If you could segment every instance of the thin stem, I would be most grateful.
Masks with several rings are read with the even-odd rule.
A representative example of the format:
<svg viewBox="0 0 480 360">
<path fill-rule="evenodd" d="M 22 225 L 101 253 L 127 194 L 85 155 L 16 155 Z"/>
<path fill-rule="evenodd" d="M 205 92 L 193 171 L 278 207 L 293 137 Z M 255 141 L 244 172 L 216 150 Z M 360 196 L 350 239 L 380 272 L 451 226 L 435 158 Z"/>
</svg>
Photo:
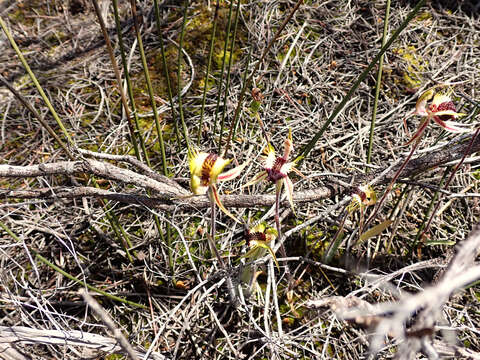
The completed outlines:
<svg viewBox="0 0 480 360">
<path fill-rule="evenodd" d="M 418 231 L 414 241 L 414 246 L 416 246 L 424 233 L 423 229 L 425 229 L 428 222 L 429 216 L 431 213 L 433 208 L 439 197 L 441 188 L 445 182 L 447 176 L 451 169 L 451 167 L 448 167 L 444 172 L 444 173 L 440 181 L 438 189 L 435 192 L 431 200 L 428 208 L 426 212 L 425 213 L 423 221 Z"/>
<path fill-rule="evenodd" d="M 67 278 L 83 286 L 84 286 L 90 290 L 102 295 L 112 300 L 117 301 L 143 309 L 147 309 L 146 305 L 139 304 L 119 297 L 108 293 L 104 291 L 90 285 L 66 272 L 42 256 L 37 252 L 35 250 L 31 249 L 36 258 L 49 267 Z M 13 239 L 19 242 L 24 242 L 5 225 L 0 221 L 0 227 L 4 229 Z"/>
<path fill-rule="evenodd" d="M 363 228 L 367 228 L 372 222 L 375 218 L 380 209 L 381 209 L 386 198 L 392 189 L 394 184 L 409 161 L 417 148 L 420 142 L 422 135 L 421 133 L 413 144 L 410 152 L 407 157 L 396 172 L 393 177 L 387 188 L 380 199 L 377 203 L 374 209 L 372 214 L 366 222 Z M 424 120 L 427 121 L 429 120 Z"/>
<path fill-rule="evenodd" d="M 377 76 L 376 82 L 374 103 L 372 117 L 370 127 L 369 140 L 367 156 L 367 164 L 371 164 L 371 158 L 373 143 L 373 138 L 376 120 L 378 104 L 379 96 L 381 85 L 382 76 L 384 59 L 384 54 L 382 54 L 379 60 Z M 382 39 L 382 47 L 384 46 L 386 41 L 388 28 L 390 9 L 391 0 L 387 0 L 385 13 L 384 24 Z M 366 172 L 368 172 L 369 167 L 366 167 Z"/>
<path fill-rule="evenodd" d="M 177 81 L 178 101 L 179 113 L 184 137 L 190 154 L 190 141 L 188 135 L 188 133 L 184 119 L 182 99 L 181 88 L 181 81 L 182 59 L 182 55 L 183 43 L 186 21 L 187 17 L 187 13 L 189 2 L 188 0 L 184 2 L 183 18 L 181 30 L 180 35 L 178 50 L 178 58 Z"/>
<path fill-rule="evenodd" d="M 273 37 L 269 42 L 262 55 L 260 59 L 256 64 L 254 68 L 252 73 L 244 84 L 244 85 L 241 91 L 234 115 L 234 121 L 235 125 L 239 116 L 247 88 L 249 88 L 258 69 L 273 45 L 273 44 L 278 38 L 290 20 L 303 2 L 303 0 L 298 0 L 296 4 L 292 10 L 278 29 Z M 236 126 L 232 126 L 230 129 L 226 144 L 224 156 L 227 157 L 234 131 Z"/>
<path fill-rule="evenodd" d="M 230 46 L 229 58 L 228 62 L 227 71 L 226 82 L 225 86 L 224 97 L 222 115 L 219 138 L 218 148 L 218 152 L 221 153 L 221 147 L 223 135 L 225 119 L 226 114 L 227 110 L 227 99 L 229 90 L 231 69 L 233 58 L 233 54 L 236 37 L 237 32 L 239 15 L 240 9 L 240 0 L 238 0 L 236 10 L 235 16 L 233 33 L 232 40 Z"/>
<path fill-rule="evenodd" d="M 463 156 L 450 175 L 448 179 L 445 184 L 445 189 L 449 186 L 455 175 L 458 170 L 463 163 L 467 155 L 468 154 L 469 154 L 474 142 L 478 135 L 480 131 L 480 127 L 479 126 L 471 139 L 469 145 L 466 150 Z M 426 226 L 422 234 L 422 237 L 429 229 L 432 221 L 440 205 L 440 201 L 438 201 Z"/>
<path fill-rule="evenodd" d="M 126 82 L 127 86 L 127 90 L 130 102 L 132 108 L 135 125 L 135 132 L 138 137 L 144 158 L 147 165 L 151 168 L 150 160 L 147 152 L 145 142 L 142 131 L 141 131 L 133 92 L 133 88 L 131 82 L 128 66 L 125 48 L 124 45 L 122 32 L 121 28 L 120 19 L 118 12 L 118 0 L 113 0 L 114 15 L 118 40 L 122 62 L 123 69 Z M 130 125 L 130 119 L 129 121 L 129 127 Z"/>
<path fill-rule="evenodd" d="M 173 93 L 170 80 L 170 76 L 167 62 L 165 52 L 165 48 L 161 28 L 160 13 L 159 9 L 158 0 L 154 0 L 155 17 L 156 21 L 158 36 L 160 44 L 160 48 L 162 59 L 162 63 L 164 70 L 164 74 L 167 87 L 167 92 L 171 108 L 172 116 L 174 120 L 174 126 L 178 144 L 180 149 L 181 145 L 180 134 L 178 126 L 178 123 L 175 118 L 176 118 L 175 109 L 173 99 Z"/>
<path fill-rule="evenodd" d="M 322 127 L 302 150 L 296 160 L 300 162 L 304 160 L 327 129 L 331 123 L 343 109 L 347 103 L 352 97 L 354 93 L 359 86 L 368 75 L 380 58 L 397 38 L 415 16 L 424 4 L 426 0 L 420 0 L 412 11 L 407 16 L 403 22 L 380 50 L 379 52 L 359 76 L 348 92 L 334 110 Z"/>
<path fill-rule="evenodd" d="M 231 25 L 231 21 L 233 6 L 233 0 L 230 2 L 225 39 L 223 53 L 220 75 L 218 80 L 217 91 L 217 98 L 215 110 L 214 125 L 213 132 L 214 136 L 216 133 L 219 108 L 222 91 L 225 65 L 226 55 L 228 47 L 228 43 L 230 32 Z"/>
<path fill-rule="evenodd" d="M 101 29 L 105 41 L 111 64 L 113 68 L 116 79 L 116 83 L 121 99 L 127 121 L 128 127 L 130 132 L 131 142 L 133 146 L 136 157 L 140 160 L 140 155 L 136 138 L 135 133 L 135 129 L 130 115 L 130 111 L 125 94 L 123 90 L 121 77 L 109 36 L 106 27 L 100 10 L 98 4 L 97 0 L 92 0 L 94 7 Z"/>
<path fill-rule="evenodd" d="M 68 133 L 60 118 L 53 107 L 50 101 L 46 95 L 42 87 L 26 61 L 22 53 L 15 42 L 5 23 L 0 16 L 0 25 L 2 28 L 13 49 L 14 49 L 21 62 L 45 103 L 61 130 L 67 140 L 68 140 L 69 144 L 74 145 L 74 143 L 72 139 Z"/>
<path fill-rule="evenodd" d="M 163 136 L 156 104 L 152 85 L 150 77 L 147 63 L 140 31 L 140 27 L 138 21 L 135 0 L 130 0 L 133 20 L 138 43 L 145 78 L 150 99 L 155 122 L 158 137 L 160 145 L 162 161 L 162 166 L 163 174 L 167 176 L 167 166 L 166 161 L 165 146 Z"/>
<path fill-rule="evenodd" d="M 201 134 L 202 134 L 203 121 L 204 117 L 204 112 L 206 100 L 206 96 L 211 65 L 212 55 L 213 57 L 214 44 L 216 32 L 218 16 L 219 6 L 219 0 L 217 0 L 213 20 L 213 26 L 211 38 L 206 73 L 204 82 L 204 86 L 202 99 L 202 103 L 200 115 L 200 119 L 198 131 L 198 144 L 200 144 L 202 138 Z"/>
<path fill-rule="evenodd" d="M 50 126 L 23 95 L 18 92 L 1 74 L 0 76 L 0 82 L 4 84 L 21 103 L 31 112 L 34 117 L 36 117 L 41 124 L 47 131 L 57 142 L 65 152 L 71 160 L 75 160 L 73 155 L 66 145 L 55 132 Z"/>
</svg>

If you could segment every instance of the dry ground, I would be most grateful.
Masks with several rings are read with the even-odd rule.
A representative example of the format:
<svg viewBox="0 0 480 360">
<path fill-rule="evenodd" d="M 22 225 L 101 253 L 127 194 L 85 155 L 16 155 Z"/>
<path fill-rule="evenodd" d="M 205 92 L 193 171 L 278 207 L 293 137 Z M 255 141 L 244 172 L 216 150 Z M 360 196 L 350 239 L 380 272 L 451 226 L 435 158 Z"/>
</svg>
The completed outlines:
<svg viewBox="0 0 480 360">
<path fill-rule="evenodd" d="M 124 157 L 105 157 L 88 151 L 114 155 L 133 155 L 126 118 L 122 110 L 114 74 L 92 4 L 88 0 L 2 1 L 0 14 L 75 142 L 72 161 L 34 117 L 5 87 L 0 87 L 0 164 L 24 167 L 0 169 L 0 222 L 6 226 L 0 230 L 0 357 L 24 359 L 122 358 L 128 346 L 117 342 L 119 329 L 140 359 L 149 351 L 154 359 L 266 359 L 459 358 L 480 359 L 479 228 L 479 139 L 468 149 L 472 134 L 450 134 L 432 124 L 426 131 L 413 158 L 379 211 L 377 223 L 388 218 L 394 221 L 382 234 L 355 245 L 361 220 L 358 211 L 345 219 L 342 244 L 327 265 L 323 259 L 336 236 L 353 187 L 377 179 L 374 189 L 380 198 L 398 166 L 411 150 L 402 146 L 420 124 L 420 117 L 409 117 L 406 131 L 402 119 L 413 110 L 419 93 L 435 84 L 454 83 L 452 95 L 459 111 L 469 114 L 461 121 L 477 125 L 480 79 L 480 6 L 474 1 L 428 1 L 385 54 L 371 164 L 366 164 L 370 122 L 373 111 L 377 67 L 371 72 L 298 168 L 305 177 L 291 174 L 296 194 L 295 215 L 284 201 L 281 216 L 287 259 L 277 252 L 281 272 L 267 255 L 257 263 L 258 281 L 249 297 L 241 281 L 244 227 L 218 212 L 215 242 L 225 264 L 219 263 L 209 247 L 210 212 L 206 198 L 178 199 L 188 193 L 188 162 L 185 141 L 177 141 L 173 123 L 178 120 L 178 98 L 174 97 L 175 113 L 170 110 L 151 1 L 137 1 L 142 33 L 164 135 L 169 181 L 161 177 L 162 161 L 128 3 L 121 1 L 122 26 L 142 129 L 155 174 Z M 304 1 L 258 66 L 252 85 L 264 96 L 258 112 L 273 145 L 280 153 L 290 128 L 293 136 L 294 156 L 311 140 L 380 48 L 386 1 Z M 229 2 L 221 1 L 211 78 L 208 82 L 204 121 L 198 138 L 203 85 L 216 0 L 192 2 L 189 6 L 181 75 L 185 121 L 192 140 L 203 150 L 214 151 L 219 144 L 219 125 L 215 126 L 215 111 Z M 252 159 L 240 177 L 220 188 L 229 209 L 250 225 L 262 220 L 274 228 L 273 187 L 266 184 L 240 188 L 259 171 L 264 140 L 249 87 L 229 156 L 239 163 Z M 227 97 L 220 96 L 220 123 L 225 109 L 224 148 L 247 68 L 249 76 L 268 44 L 296 1 L 242 1 Z M 13 85 L 61 136 L 58 127 L 4 35 L 0 33 L 0 74 Z M 177 48 L 182 16 L 177 0 L 161 2 L 162 27 L 172 84 L 176 92 Z M 393 1 L 388 31 L 391 35 L 415 5 L 413 1 Z M 120 62 L 111 1 L 99 2 Z M 125 303 L 89 290 L 101 307 L 95 311 L 95 301 L 82 295 L 85 283 L 130 302 Z M 288 278 L 283 271 L 287 263 L 296 281 L 292 297 L 287 297 Z M 462 157 L 469 153 L 447 188 L 441 187 Z M 430 228 L 423 236 L 421 229 L 438 203 Z M 121 242 L 129 239 L 130 260 Z M 371 214 L 374 206 L 366 208 L 364 218 Z"/>
</svg>

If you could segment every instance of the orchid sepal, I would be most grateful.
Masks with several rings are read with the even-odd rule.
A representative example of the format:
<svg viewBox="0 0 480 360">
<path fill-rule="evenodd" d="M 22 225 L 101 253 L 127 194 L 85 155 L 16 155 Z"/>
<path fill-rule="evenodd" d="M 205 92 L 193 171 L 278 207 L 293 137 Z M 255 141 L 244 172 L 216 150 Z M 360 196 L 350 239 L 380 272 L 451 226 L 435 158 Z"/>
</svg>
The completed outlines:
<svg viewBox="0 0 480 360">
<path fill-rule="evenodd" d="M 221 201 L 221 200 L 216 187 L 215 185 L 211 185 L 210 187 L 211 191 L 211 196 L 212 194 L 213 199 L 216 204 L 221 210 L 223 212 L 228 216 L 234 220 L 239 223 L 241 223 L 241 221 L 239 220 L 231 213 L 226 209 Z"/>
</svg>

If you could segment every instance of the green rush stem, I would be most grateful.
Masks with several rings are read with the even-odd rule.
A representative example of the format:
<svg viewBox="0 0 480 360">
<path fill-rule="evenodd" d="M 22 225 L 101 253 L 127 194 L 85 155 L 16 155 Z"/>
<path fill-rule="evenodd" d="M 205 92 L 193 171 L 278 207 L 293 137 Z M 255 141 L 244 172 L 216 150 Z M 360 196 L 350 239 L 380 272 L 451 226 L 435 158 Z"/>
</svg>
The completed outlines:
<svg viewBox="0 0 480 360">
<path fill-rule="evenodd" d="M 157 133 L 160 144 L 161 153 L 162 161 L 162 170 L 164 175 L 167 175 L 167 166 L 164 141 L 158 113 L 156 103 L 154 98 L 154 94 L 147 63 L 140 31 L 140 28 L 137 16 L 136 5 L 135 0 L 130 0 L 133 20 L 138 43 L 145 78 L 153 112 Z"/>
<path fill-rule="evenodd" d="M 231 139 L 235 137 L 235 132 L 238 125 L 240 112 L 236 111 L 234 115 L 233 126 L 231 127 L 225 148 L 224 157 L 227 157 Z M 242 81 L 243 85 L 241 92 L 244 93 L 247 85 L 247 79 L 248 69 L 250 64 L 253 47 L 251 45 L 249 52 L 244 72 Z M 268 135 L 263 127 L 263 123 L 258 113 L 257 114 L 257 118 L 261 125 L 264 136 L 268 143 L 270 143 Z"/>
<path fill-rule="evenodd" d="M 33 249 L 30 249 L 37 259 L 55 271 L 59 273 L 69 279 L 81 285 L 86 287 L 90 290 L 97 293 L 102 295 L 112 300 L 117 301 L 133 306 L 144 309 L 148 309 L 145 305 L 139 304 L 111 294 L 92 286 L 68 273 L 59 267 L 52 263 Z M 24 242 L 5 225 L 0 221 L 0 227 L 4 229 L 13 239 L 19 242 Z"/>
<path fill-rule="evenodd" d="M 462 165 L 466 158 L 467 154 L 469 154 L 472 147 L 480 131 L 480 126 L 479 128 L 478 126 L 476 131 L 472 137 L 468 146 L 463 156 L 459 162 L 454 168 L 445 184 L 445 188 L 447 188 L 450 184 L 454 177 L 457 172 Z M 429 231 L 431 223 L 440 205 L 440 201 L 438 201 L 422 234 L 420 235 L 422 235 Z"/>
<path fill-rule="evenodd" d="M 227 99 L 229 90 L 231 69 L 234 49 L 237 31 L 240 8 L 240 0 L 238 0 L 235 15 L 233 33 L 232 40 L 231 40 L 229 56 L 227 69 L 227 73 L 225 87 L 223 106 L 221 122 L 220 126 L 220 130 L 218 148 L 218 153 L 221 153 L 221 147 L 223 135 L 225 120 L 227 109 Z"/>
<path fill-rule="evenodd" d="M 382 76 L 384 59 L 384 54 L 382 54 L 379 59 L 378 69 L 376 82 L 374 103 L 372 116 L 370 128 L 368 148 L 367 157 L 367 164 L 371 164 L 371 159 L 373 143 L 373 138 L 376 120 L 377 114 L 379 96 L 381 85 Z M 382 39 L 382 47 L 384 46 L 386 41 L 388 28 L 390 9 L 391 0 L 387 0 L 385 13 L 384 24 Z M 366 172 L 368 172 L 368 167 L 365 168 Z"/>
<path fill-rule="evenodd" d="M 175 108 L 173 100 L 173 95 L 169 72 L 165 52 L 165 48 L 163 40 L 162 32 L 161 27 L 160 12 L 158 2 L 158 0 L 154 0 L 155 17 L 156 21 L 158 36 L 160 44 L 160 48 L 162 59 L 162 63 L 164 70 L 164 74 L 167 87 L 167 92 L 171 108 L 172 116 L 174 120 L 174 127 L 178 145 L 180 150 L 181 146 L 180 131 L 179 133 L 178 123 L 176 119 Z"/>
<path fill-rule="evenodd" d="M 415 16 L 424 4 L 426 0 L 420 0 L 393 34 L 365 69 L 359 76 L 348 92 L 334 110 L 322 127 L 307 144 L 302 150 L 297 158 L 298 162 L 303 161 L 332 122 L 342 110 L 359 86 L 368 75 L 380 58 L 397 38 Z"/>
<path fill-rule="evenodd" d="M 113 0 L 113 4 L 115 21 L 123 67 L 126 81 L 129 99 L 132 107 L 135 125 L 143 155 L 148 166 L 148 167 L 152 168 L 148 153 L 146 149 L 145 141 L 139 122 L 139 118 L 137 112 L 130 76 L 129 75 L 128 66 L 121 28 L 120 24 L 120 20 L 118 12 L 118 0 Z M 169 261 L 170 269 L 173 270 L 173 256 L 171 248 L 170 225 L 167 223 L 167 242 Z M 160 221 L 158 216 L 154 213 L 153 217 L 162 242 L 165 242 L 164 236 L 162 230 Z M 151 191 L 146 191 L 149 196 Z"/>
<path fill-rule="evenodd" d="M 246 89 L 249 88 L 258 69 L 273 45 L 273 44 L 278 38 L 288 23 L 300 6 L 304 0 L 298 0 L 296 4 L 292 10 L 280 26 L 271 40 L 270 40 L 261 57 L 255 65 L 251 75 L 248 78 L 243 87 L 241 91 L 234 115 L 234 123 L 238 122 L 239 117 L 243 101 L 246 93 Z M 229 134 L 227 139 L 224 157 L 227 157 L 234 131 L 236 125 L 230 128 Z"/>
<path fill-rule="evenodd" d="M 50 126 L 36 110 L 24 96 L 19 92 L 0 74 L 0 82 L 4 84 L 21 103 L 25 106 L 47 131 L 56 141 L 65 152 L 71 160 L 75 160 L 74 156 L 68 148 L 67 146 L 60 138 Z"/>
<path fill-rule="evenodd" d="M 150 160 L 146 148 L 145 142 L 142 131 L 141 131 L 134 97 L 133 93 L 133 89 L 128 69 L 128 66 L 124 44 L 119 15 L 118 12 L 118 0 L 113 0 L 114 15 L 118 40 L 124 73 L 127 86 L 127 90 L 131 106 L 133 111 L 133 115 L 135 124 L 135 132 L 138 136 L 143 155 L 145 159 L 146 164 L 151 168 Z M 131 126 L 130 123 L 129 119 L 129 126 Z"/>
<path fill-rule="evenodd" d="M 442 187 L 445 182 L 446 178 L 452 167 L 450 166 L 445 170 L 443 175 L 440 181 L 438 188 L 435 192 L 432 198 L 428 208 L 424 216 L 424 218 L 422 223 L 418 231 L 414 241 L 414 247 L 418 244 L 420 239 L 424 232 L 423 231 L 426 227 L 426 225 L 428 221 L 429 216 L 431 213 L 435 203 L 436 203 L 439 197 L 441 187 Z"/>
<path fill-rule="evenodd" d="M 177 80 L 178 102 L 179 112 L 183 133 L 184 138 L 186 142 L 187 148 L 189 153 L 191 152 L 190 139 L 189 141 L 188 133 L 185 122 L 184 117 L 182 100 L 181 89 L 181 81 L 182 59 L 182 54 L 184 35 L 187 16 L 187 13 L 189 2 L 188 0 L 185 0 L 184 5 L 183 14 L 183 18 L 180 35 L 178 50 L 178 59 Z"/>
<path fill-rule="evenodd" d="M 211 36 L 209 53 L 208 57 L 207 68 L 204 82 L 204 86 L 202 99 L 202 103 L 200 115 L 200 119 L 198 131 L 198 137 L 197 144 L 200 145 L 202 137 L 202 131 L 205 105 L 206 101 L 206 97 L 208 82 L 211 66 L 211 61 L 213 56 L 214 44 L 216 32 L 218 18 L 219 4 L 219 0 L 217 0 L 213 20 L 213 27 Z"/>
<path fill-rule="evenodd" d="M 233 0 L 230 1 L 230 2 L 225 39 L 223 53 L 222 62 L 219 79 L 218 78 L 217 93 L 217 98 L 215 110 L 214 125 L 213 132 L 214 136 L 216 133 L 218 116 L 221 96 L 223 84 L 223 80 L 225 67 L 225 63 L 229 37 L 230 34 L 233 5 Z"/>
<path fill-rule="evenodd" d="M 135 132 L 135 128 L 131 116 L 130 111 L 125 94 L 123 90 L 121 77 L 109 36 L 106 27 L 100 10 L 98 4 L 97 0 L 92 0 L 94 7 L 101 29 L 105 41 L 111 64 L 113 68 L 116 80 L 117 86 L 121 99 L 127 121 L 128 127 L 130 132 L 131 142 L 133 146 L 136 158 L 140 160 L 140 155 L 137 142 Z"/>
<path fill-rule="evenodd" d="M 133 263 L 133 259 L 128 249 L 133 246 L 127 234 L 123 228 L 118 221 L 118 219 L 103 198 L 97 199 L 104 209 L 104 212 L 112 228 L 123 247 L 126 253 L 128 259 L 130 263 Z M 96 181 L 92 176 L 92 182 L 96 188 L 100 188 Z"/>
<path fill-rule="evenodd" d="M 15 51 L 21 62 L 28 74 L 41 96 L 45 103 L 61 130 L 67 140 L 69 144 L 74 145 L 74 143 L 61 120 L 52 105 L 39 82 L 26 61 L 21 51 L 18 47 L 14 40 L 5 23 L 0 16 L 0 25 L 4 32 L 12 47 Z"/>
</svg>

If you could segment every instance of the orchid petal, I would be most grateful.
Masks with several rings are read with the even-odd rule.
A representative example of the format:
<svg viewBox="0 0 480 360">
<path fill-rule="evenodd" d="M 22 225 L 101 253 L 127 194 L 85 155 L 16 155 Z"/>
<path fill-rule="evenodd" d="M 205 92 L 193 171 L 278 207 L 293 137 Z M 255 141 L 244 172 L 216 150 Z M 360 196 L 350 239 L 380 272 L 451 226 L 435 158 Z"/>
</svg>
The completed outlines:
<svg viewBox="0 0 480 360">
<path fill-rule="evenodd" d="M 265 150 L 266 155 L 267 155 L 264 160 L 264 168 L 267 169 L 272 169 L 275 163 L 276 158 L 275 153 L 275 151 L 272 145 L 270 144 L 268 144 L 266 149 Z"/>
<path fill-rule="evenodd" d="M 242 186 L 243 187 L 245 187 L 253 185 L 258 183 L 258 182 L 262 181 L 268 177 L 268 173 L 265 171 L 261 171 L 263 172 L 258 173 L 254 178 Z"/>
<path fill-rule="evenodd" d="M 292 209 L 293 213 L 295 214 L 293 199 L 293 184 L 290 178 L 288 176 L 282 179 L 285 185 L 285 192 Z"/>
<path fill-rule="evenodd" d="M 451 132 L 460 133 L 465 132 L 469 132 L 472 130 L 459 127 L 460 126 L 465 125 L 457 122 L 447 121 L 442 121 L 439 117 L 435 116 L 434 115 L 433 119 L 437 124 L 446 130 Z"/>
<path fill-rule="evenodd" d="M 239 223 L 241 223 L 238 219 L 225 208 L 221 201 L 217 190 L 215 185 L 212 185 L 210 186 L 212 195 L 214 200 L 217 205 L 226 215 L 230 217 L 234 220 Z"/>
<path fill-rule="evenodd" d="M 222 173 L 218 175 L 217 180 L 218 181 L 224 181 L 233 179 L 238 176 L 241 172 L 246 166 L 249 162 L 250 161 L 248 161 L 243 164 L 236 167 L 228 171 Z"/>
<path fill-rule="evenodd" d="M 434 96 L 434 91 L 435 87 L 432 87 L 421 94 L 416 103 L 416 109 L 415 114 L 418 115 L 426 116 L 427 115 L 426 106 L 427 102 Z"/>
<path fill-rule="evenodd" d="M 434 116 L 440 116 L 447 115 L 455 117 L 464 116 L 468 115 L 464 113 L 458 113 L 452 110 L 444 110 L 442 111 L 438 111 L 433 113 Z"/>
<path fill-rule="evenodd" d="M 262 248 L 268 251 L 272 257 L 278 269 L 280 270 L 279 264 L 278 262 L 275 254 L 267 242 L 259 240 L 257 240 L 252 248 L 244 255 L 241 257 L 250 258 L 258 258 L 260 255 L 260 251 Z"/>
</svg>

